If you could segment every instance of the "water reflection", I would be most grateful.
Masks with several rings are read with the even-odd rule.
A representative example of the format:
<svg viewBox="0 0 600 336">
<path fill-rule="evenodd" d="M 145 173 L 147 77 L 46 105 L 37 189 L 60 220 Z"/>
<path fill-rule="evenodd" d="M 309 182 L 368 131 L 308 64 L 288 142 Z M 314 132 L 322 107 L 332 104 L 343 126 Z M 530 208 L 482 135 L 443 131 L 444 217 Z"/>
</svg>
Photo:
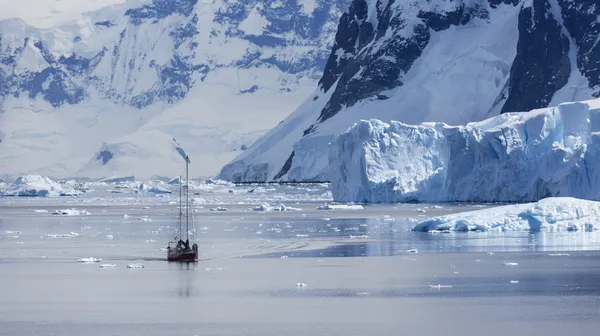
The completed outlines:
<svg viewBox="0 0 600 336">
<path fill-rule="evenodd" d="M 388 230 L 384 231 L 377 227 L 366 225 L 363 236 L 353 236 L 346 234 L 346 238 L 334 245 L 323 249 L 304 251 L 282 252 L 270 253 L 254 257 L 346 257 L 391 256 L 420 252 L 447 253 L 470 252 L 514 252 L 587 251 L 598 250 L 600 246 L 600 232 L 555 232 L 551 233 L 543 232 L 532 233 L 528 232 L 484 232 L 433 234 L 429 233 L 409 232 L 405 230 Z"/>
<path fill-rule="evenodd" d="M 194 287 L 196 274 L 197 263 L 191 262 L 175 262 L 177 263 L 169 262 L 169 270 L 176 271 L 178 279 L 178 284 L 176 294 L 180 297 L 192 297 L 197 292 Z"/>
</svg>

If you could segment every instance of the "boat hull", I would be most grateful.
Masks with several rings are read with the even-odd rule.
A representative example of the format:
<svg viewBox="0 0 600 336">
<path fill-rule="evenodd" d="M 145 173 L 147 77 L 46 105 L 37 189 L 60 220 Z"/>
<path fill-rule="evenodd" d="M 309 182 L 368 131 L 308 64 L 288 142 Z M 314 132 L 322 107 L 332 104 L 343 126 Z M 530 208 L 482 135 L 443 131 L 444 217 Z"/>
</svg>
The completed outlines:
<svg viewBox="0 0 600 336">
<path fill-rule="evenodd" d="M 198 261 L 198 252 L 194 251 L 191 251 L 187 252 L 172 252 L 167 255 L 167 259 L 168 261 L 179 262 L 194 262 Z"/>
</svg>

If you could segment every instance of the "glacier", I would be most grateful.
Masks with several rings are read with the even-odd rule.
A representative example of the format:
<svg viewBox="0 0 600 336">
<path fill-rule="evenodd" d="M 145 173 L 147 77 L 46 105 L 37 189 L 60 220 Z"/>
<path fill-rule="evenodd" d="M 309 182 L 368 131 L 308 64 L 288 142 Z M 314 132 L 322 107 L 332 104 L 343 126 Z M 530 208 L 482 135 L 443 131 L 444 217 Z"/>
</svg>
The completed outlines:
<svg viewBox="0 0 600 336">
<path fill-rule="evenodd" d="M 155 176 L 174 176 L 182 171 L 183 163 L 171 141 L 175 138 L 198 165 L 192 166 L 191 177 L 209 177 L 287 116 L 315 90 L 334 41 L 337 22 L 350 1 L 254 0 L 250 1 L 146 0 L 104 0 L 91 4 L 64 0 L 53 2 L 54 14 L 47 20 L 37 20 L 49 3 L 30 11 L 19 10 L 36 0 L 28 0 L 1 14 L 0 29 L 0 175 L 9 180 L 23 174 L 38 174 L 55 178 L 97 178 L 132 175 L 144 180 Z"/>
<path fill-rule="evenodd" d="M 502 114 L 556 106 L 561 103 L 594 99 L 600 96 L 600 57 L 598 40 L 600 36 L 600 9 L 595 0 L 572 1 L 568 0 L 537 1 L 519 0 L 418 1 L 414 0 L 354 0 L 340 19 L 334 44 L 318 87 L 293 113 L 222 168 L 218 178 L 234 181 L 332 181 L 328 159 L 328 144 L 360 119 L 377 119 L 387 122 L 394 120 L 410 124 L 426 122 L 443 122 L 453 125 L 462 125 Z"/>
<path fill-rule="evenodd" d="M 433 232 L 510 231 L 549 232 L 573 231 L 590 232 L 600 229 L 600 202 L 584 200 L 568 197 L 551 197 L 532 203 L 500 206 L 495 208 L 479 210 L 432 218 L 420 222 L 411 228 L 412 231 L 423 232 Z"/>
<path fill-rule="evenodd" d="M 519 113 L 507 113 L 479 122 L 468 123 L 464 126 L 450 126 L 444 123 L 427 123 L 412 125 L 394 121 L 387 123 L 377 120 L 362 120 L 331 142 L 329 149 L 329 163 L 333 197 L 335 201 L 384 203 L 403 202 L 438 202 L 461 201 L 490 202 L 532 202 L 549 197 L 572 197 L 600 201 L 600 98 L 588 101 L 564 103 L 554 107 Z"/>
</svg>

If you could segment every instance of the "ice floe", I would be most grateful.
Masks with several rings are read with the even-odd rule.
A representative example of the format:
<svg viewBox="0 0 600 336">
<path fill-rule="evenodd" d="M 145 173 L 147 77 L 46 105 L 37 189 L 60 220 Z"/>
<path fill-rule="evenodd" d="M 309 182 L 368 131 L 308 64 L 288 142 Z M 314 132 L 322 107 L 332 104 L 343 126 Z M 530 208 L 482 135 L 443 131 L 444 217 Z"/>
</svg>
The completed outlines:
<svg viewBox="0 0 600 336">
<path fill-rule="evenodd" d="M 51 214 L 54 215 L 73 216 L 86 215 L 90 215 L 90 214 L 87 210 L 83 209 L 77 209 L 74 208 L 70 209 L 64 209 L 56 210 Z"/>
<path fill-rule="evenodd" d="M 538 202 L 503 206 L 431 218 L 420 222 L 411 229 L 415 231 L 428 232 L 475 231 L 543 231 L 547 232 L 564 231 L 594 231 L 600 228 L 600 202 L 584 200 L 567 197 L 544 198 Z"/>
</svg>

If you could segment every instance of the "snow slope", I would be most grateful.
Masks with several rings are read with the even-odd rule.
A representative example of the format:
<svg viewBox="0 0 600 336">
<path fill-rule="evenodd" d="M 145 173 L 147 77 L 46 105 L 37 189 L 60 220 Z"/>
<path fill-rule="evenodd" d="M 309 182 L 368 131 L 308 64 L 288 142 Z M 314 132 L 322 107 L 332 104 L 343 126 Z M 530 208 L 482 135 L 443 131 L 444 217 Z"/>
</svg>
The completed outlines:
<svg viewBox="0 0 600 336">
<path fill-rule="evenodd" d="M 313 92 L 321 75 L 334 39 L 335 29 L 340 16 L 350 0 L 316 1 L 313 8 L 305 1 L 291 0 L 245 1 L 151 0 L 133 0 L 78 15 L 77 20 L 47 29 L 37 29 L 18 19 L 0 20 L 0 173 L 13 177 L 25 173 L 34 173 L 57 178 L 135 175 L 142 179 L 155 175 L 170 176 L 180 174 L 183 164 L 172 142 L 173 137 L 197 164 L 192 166 L 191 177 L 213 176 L 224 165 L 284 118 Z"/>
<path fill-rule="evenodd" d="M 588 232 L 600 229 L 600 202 L 590 201 L 567 197 L 556 197 L 543 199 L 535 203 L 502 206 L 493 208 L 432 218 L 421 222 L 414 226 L 411 230 L 424 232 L 433 231 L 459 231 L 463 232 L 474 231 L 528 231 L 537 232 L 542 231 L 546 232 L 569 231 L 584 231 Z"/>
<path fill-rule="evenodd" d="M 340 20 L 334 46 L 316 92 L 291 115 L 223 168 L 219 176 L 231 181 L 308 180 L 330 180 L 328 158 L 328 143 L 361 119 L 397 120 L 411 125 L 435 120 L 455 125 L 482 120 L 506 112 L 524 111 L 556 105 L 560 103 L 594 98 L 600 94 L 600 55 L 597 51 L 600 34 L 600 8 L 594 0 L 577 1 L 561 0 L 544 1 L 510 0 L 417 1 L 413 0 L 355 0 Z"/>
<path fill-rule="evenodd" d="M 126 3 L 126 0 L 22 0 L 18 1 L 6 0 L 0 0 L 0 7 L 2 10 L 0 13 L 0 20 L 15 18 L 19 18 L 25 21 L 28 25 L 40 28 L 47 29 L 79 19 L 83 18 L 83 13 L 97 10 L 110 5 Z"/>
<path fill-rule="evenodd" d="M 465 126 L 449 126 L 444 123 L 428 123 L 415 126 L 393 121 L 389 125 L 378 120 L 362 121 L 331 142 L 329 157 L 331 169 L 333 198 L 337 201 L 366 202 L 380 202 L 384 203 L 414 201 L 434 202 L 457 201 L 473 201 L 490 202 L 501 201 L 530 202 L 553 196 L 567 196 L 600 201 L 600 99 L 583 102 L 564 103 L 556 107 L 537 110 L 526 113 L 508 113 L 479 122 L 470 123 Z"/>
</svg>

